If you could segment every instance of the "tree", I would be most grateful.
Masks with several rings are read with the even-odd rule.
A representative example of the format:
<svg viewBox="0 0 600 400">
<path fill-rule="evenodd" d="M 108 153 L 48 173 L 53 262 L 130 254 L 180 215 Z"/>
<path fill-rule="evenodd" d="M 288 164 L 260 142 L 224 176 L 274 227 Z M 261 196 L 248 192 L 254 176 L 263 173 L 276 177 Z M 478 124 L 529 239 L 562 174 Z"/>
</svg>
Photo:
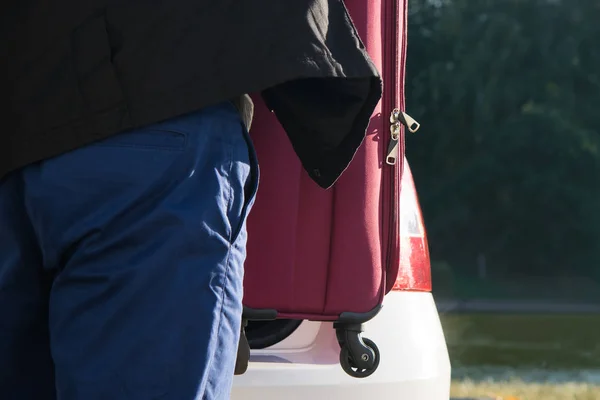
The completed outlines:
<svg viewBox="0 0 600 400">
<path fill-rule="evenodd" d="M 407 138 L 407 154 L 412 166 L 427 224 L 433 258 L 447 261 L 456 266 L 473 266 L 478 254 L 483 253 L 495 270 L 503 273 L 557 275 L 569 273 L 587 274 L 600 270 L 600 115 L 600 24 L 600 4 L 592 0 L 469 0 L 437 1 L 413 0 L 410 7 L 407 82 L 407 110 L 423 124 L 419 133 Z"/>
</svg>

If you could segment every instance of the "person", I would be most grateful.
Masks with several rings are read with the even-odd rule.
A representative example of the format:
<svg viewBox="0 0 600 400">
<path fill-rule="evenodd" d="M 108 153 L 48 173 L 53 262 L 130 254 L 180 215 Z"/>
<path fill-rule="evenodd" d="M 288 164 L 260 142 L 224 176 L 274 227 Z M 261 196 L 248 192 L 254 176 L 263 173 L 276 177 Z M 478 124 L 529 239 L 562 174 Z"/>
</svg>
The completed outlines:
<svg viewBox="0 0 600 400">
<path fill-rule="evenodd" d="M 382 83 L 341 0 L 153 0 L 65 0 L 46 2 L 39 0 L 11 0 L 4 6 L 1 38 L 6 47 L 2 83 L 8 95 L 0 138 L 0 397 L 5 400 L 229 399 L 241 325 L 243 267 L 247 232 L 245 222 L 258 186 L 258 165 L 248 133 L 252 117 L 252 94 L 260 94 L 281 123 L 308 174 L 323 188 L 329 188 L 345 170 L 363 140 L 369 119 L 381 96 Z"/>
</svg>

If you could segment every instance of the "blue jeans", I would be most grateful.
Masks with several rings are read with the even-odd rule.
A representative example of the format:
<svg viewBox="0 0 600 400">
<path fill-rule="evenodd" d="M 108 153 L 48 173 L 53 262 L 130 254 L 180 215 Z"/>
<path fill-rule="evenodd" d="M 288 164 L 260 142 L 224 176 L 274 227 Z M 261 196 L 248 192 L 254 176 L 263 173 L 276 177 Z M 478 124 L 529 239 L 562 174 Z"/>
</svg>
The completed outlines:
<svg viewBox="0 0 600 400">
<path fill-rule="evenodd" d="M 246 217 L 253 202 L 259 177 L 255 153 L 234 105 L 225 103 L 192 114 L 114 136 L 91 145 L 24 168 L 0 180 L 0 398 L 4 400 L 152 400 L 229 399 L 241 323 L 243 267 L 246 241 Z"/>
</svg>

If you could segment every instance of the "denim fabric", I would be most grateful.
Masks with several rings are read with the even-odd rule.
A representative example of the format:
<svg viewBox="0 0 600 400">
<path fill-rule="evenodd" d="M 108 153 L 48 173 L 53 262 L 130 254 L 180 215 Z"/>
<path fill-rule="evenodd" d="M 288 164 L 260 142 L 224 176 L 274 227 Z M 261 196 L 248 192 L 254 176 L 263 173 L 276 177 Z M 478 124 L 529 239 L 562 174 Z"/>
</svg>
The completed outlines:
<svg viewBox="0 0 600 400">
<path fill-rule="evenodd" d="M 246 239 L 246 217 L 252 205 L 258 182 L 258 165 L 249 137 L 232 103 L 223 103 L 188 115 L 127 132 L 19 170 L 0 181 L 0 397 L 4 400 L 152 400 L 224 400 L 229 399 L 241 322 L 243 269 Z"/>
</svg>

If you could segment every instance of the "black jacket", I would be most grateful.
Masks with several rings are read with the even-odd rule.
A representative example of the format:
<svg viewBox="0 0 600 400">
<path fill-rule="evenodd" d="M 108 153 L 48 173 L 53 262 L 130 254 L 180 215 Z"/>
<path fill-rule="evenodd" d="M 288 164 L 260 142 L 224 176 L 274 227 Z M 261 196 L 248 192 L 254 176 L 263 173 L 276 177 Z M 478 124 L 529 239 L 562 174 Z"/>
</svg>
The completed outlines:
<svg viewBox="0 0 600 400">
<path fill-rule="evenodd" d="M 285 128 L 296 151 L 311 177 L 324 188 L 332 185 L 348 164 L 363 139 L 370 116 L 381 95 L 381 81 L 360 40 L 341 0 L 11 0 L 3 7 L 0 40 L 8 46 L 7 57 L 3 57 L 2 87 L 8 87 L 9 107 L 4 109 L 4 128 L 0 133 L 0 177 L 17 168 L 76 148 L 118 132 L 176 116 L 247 93 L 260 92 Z"/>
</svg>

